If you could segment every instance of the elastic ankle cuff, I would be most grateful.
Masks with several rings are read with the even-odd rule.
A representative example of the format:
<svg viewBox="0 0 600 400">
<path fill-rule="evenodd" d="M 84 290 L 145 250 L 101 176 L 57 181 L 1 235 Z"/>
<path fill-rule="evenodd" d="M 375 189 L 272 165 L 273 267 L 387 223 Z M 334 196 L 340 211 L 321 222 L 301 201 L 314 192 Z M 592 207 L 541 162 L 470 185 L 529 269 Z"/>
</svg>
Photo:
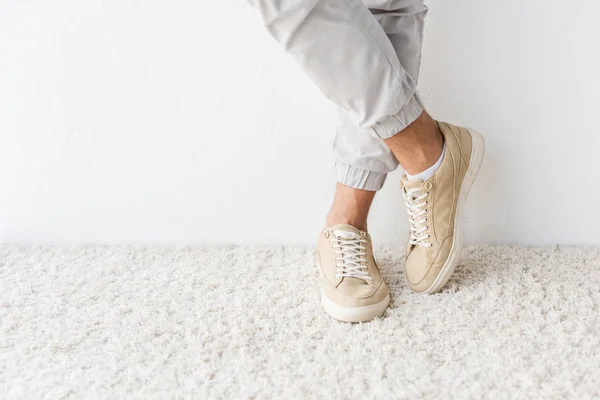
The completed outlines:
<svg viewBox="0 0 600 400">
<path fill-rule="evenodd" d="M 342 163 L 336 161 L 335 166 L 335 173 L 337 182 L 350 187 L 357 189 L 372 191 L 377 191 L 381 189 L 386 179 L 387 175 L 388 174 L 379 172 L 366 170 Z"/>
<path fill-rule="evenodd" d="M 398 113 L 387 118 L 379 122 L 372 128 L 377 136 L 383 139 L 387 139 L 395 135 L 404 129 L 418 118 L 424 110 L 424 106 L 419 94 L 415 92 L 408 102 Z"/>
</svg>

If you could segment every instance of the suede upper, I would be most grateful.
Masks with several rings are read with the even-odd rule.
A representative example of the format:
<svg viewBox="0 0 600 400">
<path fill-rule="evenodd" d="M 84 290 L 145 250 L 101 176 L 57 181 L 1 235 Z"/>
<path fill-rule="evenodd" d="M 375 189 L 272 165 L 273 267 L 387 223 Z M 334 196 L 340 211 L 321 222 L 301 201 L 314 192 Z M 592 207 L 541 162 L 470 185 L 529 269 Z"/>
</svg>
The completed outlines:
<svg viewBox="0 0 600 400">
<path fill-rule="evenodd" d="M 323 279 L 323 291 L 326 296 L 335 303 L 344 307 L 361 307 L 379 303 L 388 296 L 388 288 L 382 280 L 377 266 L 374 259 L 370 235 L 351 226 L 342 224 L 322 231 L 319 236 L 317 253 L 318 263 Z M 336 277 L 336 265 L 342 261 L 336 260 L 340 256 L 335 254 L 334 244 L 340 241 L 334 236 L 336 231 L 352 232 L 365 240 L 366 258 L 365 266 L 368 271 L 371 281 L 353 277 Z"/>
<path fill-rule="evenodd" d="M 453 242 L 454 227 L 458 201 L 463 181 L 468 168 L 472 150 L 472 138 L 469 130 L 446 123 L 438 122 L 438 126 L 444 137 L 446 146 L 444 157 L 440 166 L 433 176 L 425 181 L 408 181 L 405 176 L 402 181 L 402 187 L 404 191 L 414 188 L 419 188 L 422 193 L 428 193 L 424 200 L 426 201 L 424 218 L 426 222 L 427 230 L 423 233 L 429 236 L 427 240 L 432 246 L 428 247 L 412 244 L 407 245 L 405 268 L 407 283 L 412 290 L 419 292 L 427 290 L 434 282 L 448 258 Z"/>
</svg>

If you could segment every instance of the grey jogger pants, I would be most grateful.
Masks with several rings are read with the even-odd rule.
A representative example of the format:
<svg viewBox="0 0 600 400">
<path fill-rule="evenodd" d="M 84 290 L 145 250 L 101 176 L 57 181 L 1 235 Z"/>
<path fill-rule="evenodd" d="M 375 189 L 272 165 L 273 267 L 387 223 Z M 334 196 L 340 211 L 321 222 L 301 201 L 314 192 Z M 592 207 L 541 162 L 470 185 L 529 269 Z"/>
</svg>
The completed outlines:
<svg viewBox="0 0 600 400">
<path fill-rule="evenodd" d="M 325 95 L 339 106 L 340 123 L 334 142 L 336 178 L 342 184 L 364 190 L 380 190 L 388 173 L 397 168 L 398 162 L 383 141 L 401 131 L 422 113 L 423 105 L 416 88 L 421 53 L 423 22 L 427 9 L 421 0 L 249 0 L 259 11 L 268 31 L 296 60 Z"/>
</svg>

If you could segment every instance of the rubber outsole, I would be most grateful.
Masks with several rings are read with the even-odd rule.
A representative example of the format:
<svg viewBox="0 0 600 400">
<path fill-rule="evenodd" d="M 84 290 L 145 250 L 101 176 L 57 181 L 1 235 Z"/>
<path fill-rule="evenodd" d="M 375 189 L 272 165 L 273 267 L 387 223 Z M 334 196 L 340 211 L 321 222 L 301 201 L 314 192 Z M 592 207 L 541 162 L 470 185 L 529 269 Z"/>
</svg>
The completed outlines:
<svg viewBox="0 0 600 400">
<path fill-rule="evenodd" d="M 327 297 L 323 291 L 321 291 L 321 301 L 324 309 L 328 315 L 337 320 L 343 322 L 366 322 L 383 315 L 389 304 L 390 299 L 389 294 L 380 302 L 372 305 L 359 307 L 345 307 L 337 304 Z M 319 262 L 317 262 L 317 268 L 322 279 L 324 279 L 323 273 Z"/>
<path fill-rule="evenodd" d="M 321 298 L 322 304 L 326 312 L 333 318 L 342 322 L 366 322 L 382 315 L 385 311 L 389 304 L 390 298 L 388 294 L 381 302 L 371 305 L 359 307 L 344 307 L 337 304 L 330 300 L 322 291 Z"/>
</svg>

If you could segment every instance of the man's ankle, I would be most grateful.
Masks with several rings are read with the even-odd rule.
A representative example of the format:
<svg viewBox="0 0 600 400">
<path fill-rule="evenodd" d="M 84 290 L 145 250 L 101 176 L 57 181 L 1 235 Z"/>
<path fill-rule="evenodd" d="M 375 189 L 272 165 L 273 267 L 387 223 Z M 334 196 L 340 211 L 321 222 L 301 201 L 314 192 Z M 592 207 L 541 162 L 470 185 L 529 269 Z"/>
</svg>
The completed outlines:
<svg viewBox="0 0 600 400">
<path fill-rule="evenodd" d="M 424 111 L 414 122 L 394 136 L 384 140 L 385 142 L 408 174 L 415 175 L 425 171 L 437 162 L 443 150 L 444 140 L 443 136 L 436 122 Z"/>
<path fill-rule="evenodd" d="M 337 183 L 334 200 L 326 219 L 326 228 L 330 228 L 336 225 L 344 224 L 350 225 L 360 230 L 367 231 L 367 218 L 371 204 L 376 192 L 357 189 Z"/>
<path fill-rule="evenodd" d="M 332 214 L 330 213 L 326 219 L 325 228 L 330 228 L 336 225 L 344 224 L 346 225 L 350 225 L 362 231 L 367 232 L 367 222 L 360 217 L 356 217 Z"/>
</svg>

